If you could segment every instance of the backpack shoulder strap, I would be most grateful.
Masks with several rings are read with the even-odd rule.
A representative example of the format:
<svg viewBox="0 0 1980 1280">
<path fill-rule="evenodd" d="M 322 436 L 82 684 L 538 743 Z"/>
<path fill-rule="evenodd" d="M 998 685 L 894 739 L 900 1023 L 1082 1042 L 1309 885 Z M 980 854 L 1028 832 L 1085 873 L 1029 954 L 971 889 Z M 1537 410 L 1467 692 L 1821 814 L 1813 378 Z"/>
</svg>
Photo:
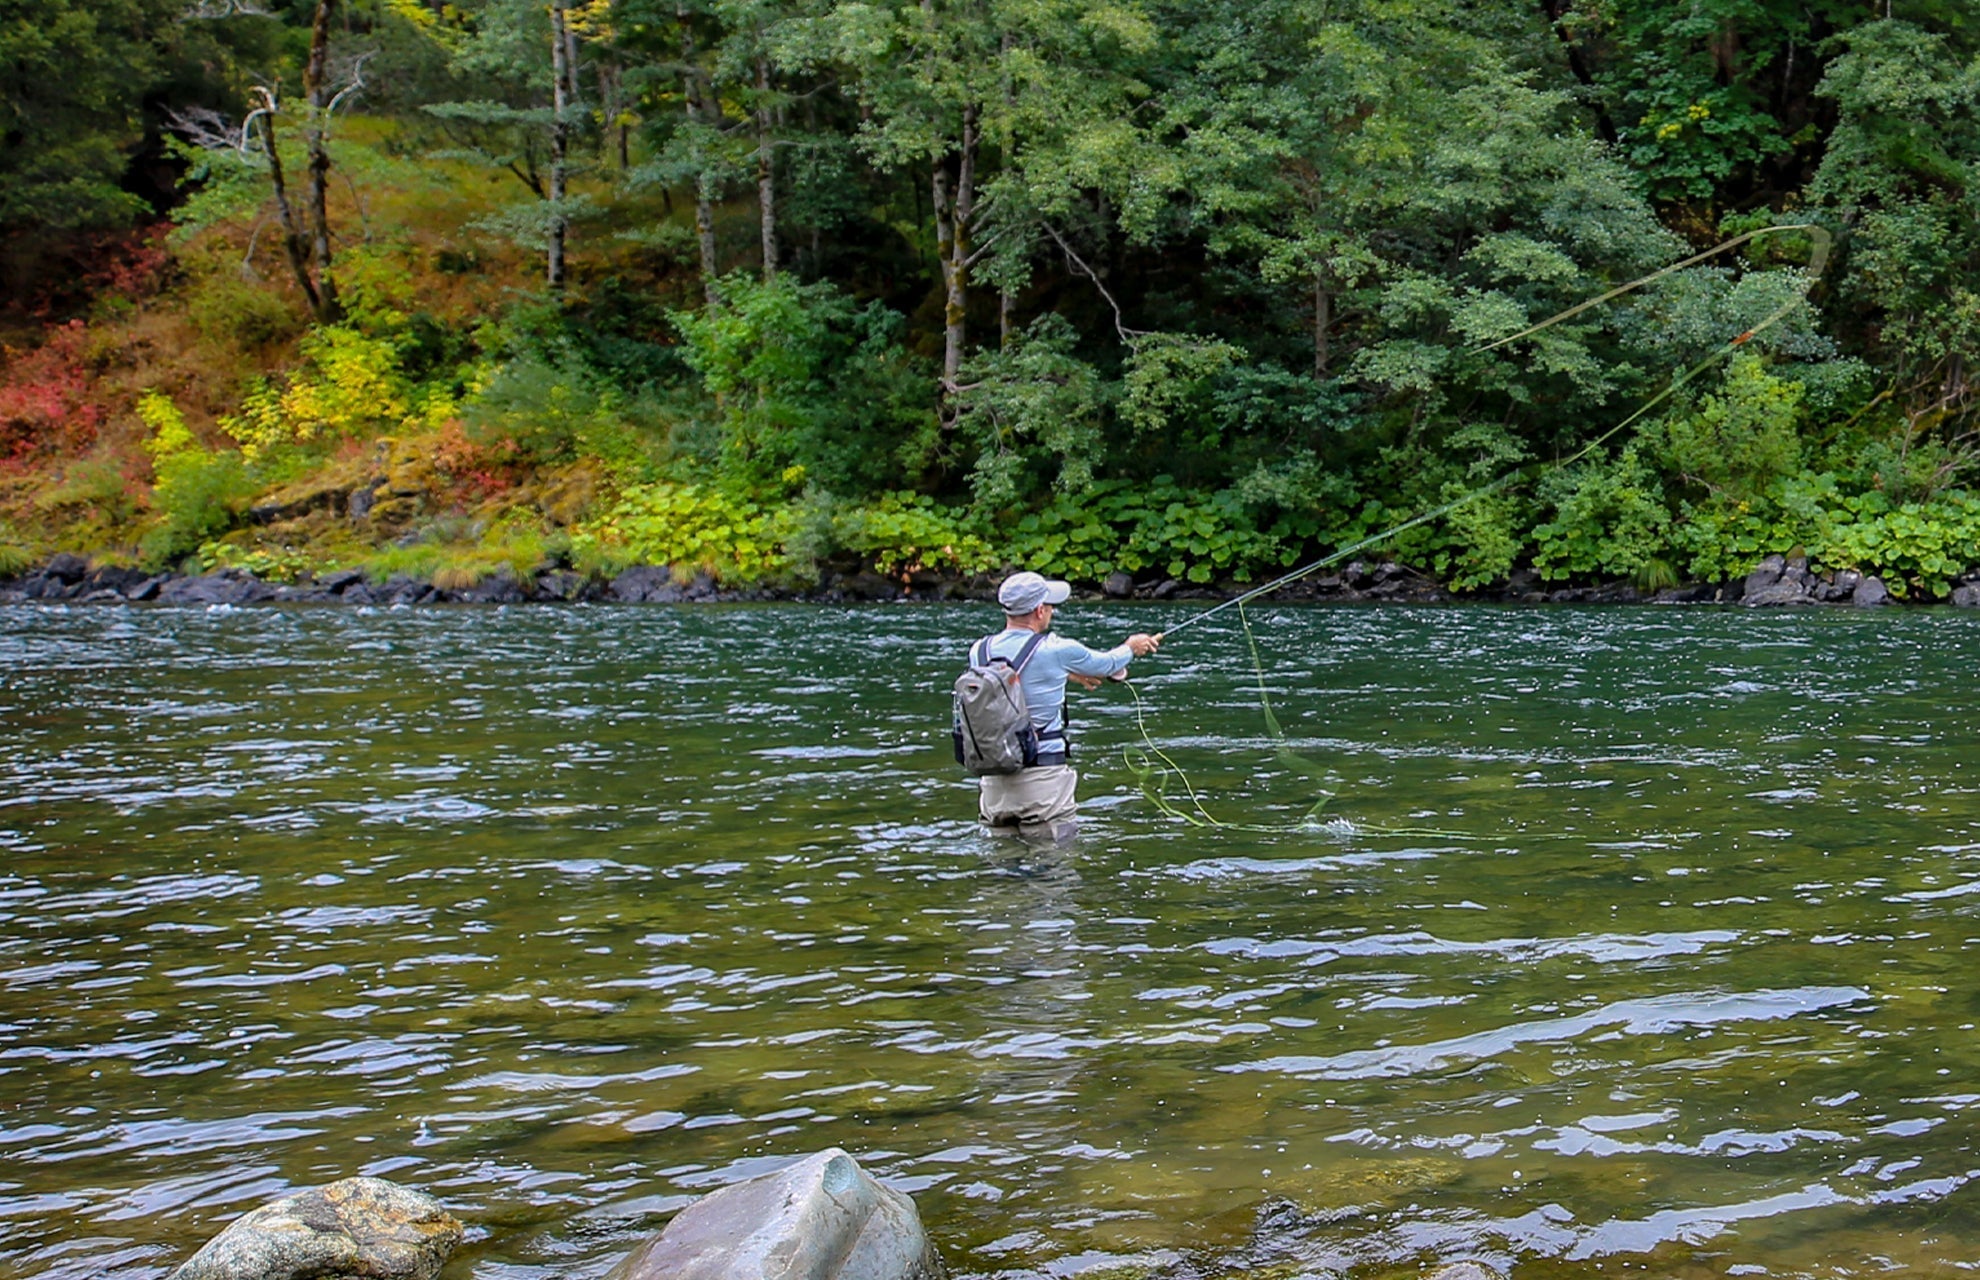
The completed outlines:
<svg viewBox="0 0 1980 1280">
<path fill-rule="evenodd" d="M 1046 637 L 1046 632 L 1037 632 L 1028 640 L 1024 644 L 1012 664 L 1014 671 L 1021 672 L 1036 650 Z"/>
</svg>

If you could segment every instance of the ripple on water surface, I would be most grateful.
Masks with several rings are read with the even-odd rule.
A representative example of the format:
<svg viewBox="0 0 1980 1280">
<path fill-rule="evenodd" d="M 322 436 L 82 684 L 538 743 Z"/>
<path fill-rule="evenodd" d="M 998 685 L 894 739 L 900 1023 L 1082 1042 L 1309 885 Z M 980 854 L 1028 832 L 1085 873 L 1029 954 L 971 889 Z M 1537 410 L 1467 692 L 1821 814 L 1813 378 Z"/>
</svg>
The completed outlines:
<svg viewBox="0 0 1980 1280">
<path fill-rule="evenodd" d="M 1119 751 L 1142 741 L 1123 690 L 1074 695 L 1088 823 L 1077 845 L 1050 851 L 978 836 L 944 741 L 944 691 L 980 608 L 479 611 L 0 610 L 0 956 L 0 1267 L 25 1277 L 158 1277 L 239 1212 L 287 1189 L 366 1171 L 434 1191 L 475 1227 L 451 1274 L 510 1278 L 598 1275 L 689 1197 L 833 1143 L 913 1193 L 957 1271 L 1062 1276 L 1139 1258 L 1209 1270 L 1379 1271 L 1442 1257 L 1586 1270 L 1623 1262 L 1737 1275 L 1846 1275 L 1970 1266 L 1976 1036 L 1964 972 L 1980 898 L 1980 811 L 1958 699 L 1980 654 L 1980 630 L 1956 614 L 1761 616 L 1708 611 L 1256 610 L 1262 671 L 1234 625 L 1191 629 L 1137 675 L 1150 736 L 1184 768 L 1208 811 L 1257 829 L 1173 824 L 1140 800 Z M 1060 624 L 1096 641 L 1174 621 L 1122 606 L 1078 605 Z M 1260 681 L 1306 767 L 1284 765 L 1257 709 Z M 1333 795 L 1326 823 L 1300 824 L 1323 774 Z"/>
</svg>

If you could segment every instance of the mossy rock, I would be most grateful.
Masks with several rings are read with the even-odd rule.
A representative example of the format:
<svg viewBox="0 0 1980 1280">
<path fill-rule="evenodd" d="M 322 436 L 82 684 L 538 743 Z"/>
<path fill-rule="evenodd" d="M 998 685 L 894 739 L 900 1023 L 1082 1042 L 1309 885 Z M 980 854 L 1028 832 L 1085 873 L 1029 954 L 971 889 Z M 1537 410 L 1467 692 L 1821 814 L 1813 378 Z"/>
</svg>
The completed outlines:
<svg viewBox="0 0 1980 1280">
<path fill-rule="evenodd" d="M 432 442 L 422 437 L 395 442 L 390 446 L 386 467 L 386 491 L 395 498 L 437 492 L 444 482 L 433 461 Z"/>
<path fill-rule="evenodd" d="M 1357 1206 L 1393 1207 L 1423 1193 L 1454 1184 L 1465 1175 L 1462 1161 L 1443 1157 L 1425 1156 L 1394 1159 L 1373 1159 L 1290 1173 L 1274 1182 L 1273 1191 L 1309 1216 L 1326 1216 Z"/>
<path fill-rule="evenodd" d="M 382 531 L 389 531 L 402 529 L 417 520 L 424 512 L 426 505 L 424 495 L 414 494 L 384 498 L 374 503 L 367 517 L 374 527 Z"/>
</svg>

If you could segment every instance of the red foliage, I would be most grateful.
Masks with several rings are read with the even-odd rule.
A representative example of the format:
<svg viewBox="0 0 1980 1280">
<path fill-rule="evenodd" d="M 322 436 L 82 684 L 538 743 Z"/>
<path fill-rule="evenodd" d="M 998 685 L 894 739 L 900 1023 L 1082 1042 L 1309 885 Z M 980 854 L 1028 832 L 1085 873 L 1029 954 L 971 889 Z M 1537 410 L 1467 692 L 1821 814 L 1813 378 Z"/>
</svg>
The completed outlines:
<svg viewBox="0 0 1980 1280">
<path fill-rule="evenodd" d="M 102 244 L 89 269 L 84 272 L 81 283 L 91 297 L 107 293 L 138 301 L 156 294 L 162 289 L 172 258 L 162 242 L 171 229 L 168 225 L 152 228 L 149 238 L 132 235 Z"/>
<path fill-rule="evenodd" d="M 78 455 L 91 446 L 108 414 L 104 405 L 94 398 L 84 353 L 90 336 L 81 320 L 50 327 L 42 345 L 26 351 L 0 346 L 0 462 L 18 467 L 37 457 Z"/>
<path fill-rule="evenodd" d="M 437 470 L 452 480 L 463 498 L 470 501 L 480 501 L 513 488 L 519 483 L 525 469 L 512 441 L 481 442 L 471 438 L 457 418 L 446 424 L 436 438 L 434 449 L 434 463 Z"/>
</svg>

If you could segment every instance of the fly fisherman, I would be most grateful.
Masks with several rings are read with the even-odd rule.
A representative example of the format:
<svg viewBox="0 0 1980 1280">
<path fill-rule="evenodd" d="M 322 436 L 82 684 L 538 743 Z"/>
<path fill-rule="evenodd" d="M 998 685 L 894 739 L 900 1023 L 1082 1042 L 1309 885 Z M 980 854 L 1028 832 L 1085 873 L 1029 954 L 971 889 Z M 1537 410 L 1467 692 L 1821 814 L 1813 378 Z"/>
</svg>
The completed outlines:
<svg viewBox="0 0 1980 1280">
<path fill-rule="evenodd" d="M 1035 741 L 1036 761 L 1012 772 L 987 772 L 980 778 L 980 814 L 991 828 L 1056 839 L 1070 833 L 1059 826 L 1075 818 L 1077 773 L 1067 762 L 1065 699 L 1069 679 L 1090 690 L 1109 677 L 1123 678 L 1131 659 L 1155 652 L 1160 636 L 1135 633 L 1115 648 L 1097 652 L 1076 641 L 1050 633 L 1056 606 L 1069 599 L 1070 585 L 1027 571 L 1011 575 L 999 587 L 998 600 L 1005 613 L 1005 629 L 972 645 L 969 658 L 972 669 L 1007 665 L 1016 668 Z"/>
</svg>

